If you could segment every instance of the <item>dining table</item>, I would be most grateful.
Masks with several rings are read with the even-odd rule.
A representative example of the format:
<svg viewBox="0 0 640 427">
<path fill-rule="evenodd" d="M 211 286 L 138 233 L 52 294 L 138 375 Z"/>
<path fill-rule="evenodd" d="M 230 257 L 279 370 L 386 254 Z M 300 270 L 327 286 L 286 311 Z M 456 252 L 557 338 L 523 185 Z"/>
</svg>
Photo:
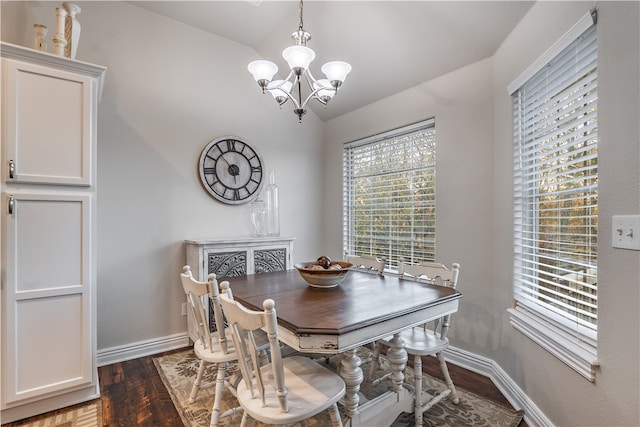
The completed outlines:
<svg viewBox="0 0 640 427">
<path fill-rule="evenodd" d="M 346 388 L 344 400 L 345 415 L 344 424 L 348 426 L 389 426 L 401 412 L 413 412 L 413 391 L 404 386 L 404 371 L 408 358 L 404 343 L 398 334 L 405 329 L 425 323 L 457 311 L 462 294 L 455 289 L 406 279 L 394 274 L 379 274 L 350 270 L 342 282 L 333 287 L 313 287 L 303 279 L 296 269 L 228 278 L 234 299 L 252 310 L 263 310 L 264 299 L 274 299 L 279 329 L 279 340 L 299 352 L 320 355 L 341 355 L 339 373 L 345 382 Z M 366 398 L 359 393 L 364 377 L 360 366 L 362 362 L 357 352 L 358 348 L 393 335 L 387 355 L 391 371 L 391 385 L 388 391 L 372 399 Z"/>
</svg>

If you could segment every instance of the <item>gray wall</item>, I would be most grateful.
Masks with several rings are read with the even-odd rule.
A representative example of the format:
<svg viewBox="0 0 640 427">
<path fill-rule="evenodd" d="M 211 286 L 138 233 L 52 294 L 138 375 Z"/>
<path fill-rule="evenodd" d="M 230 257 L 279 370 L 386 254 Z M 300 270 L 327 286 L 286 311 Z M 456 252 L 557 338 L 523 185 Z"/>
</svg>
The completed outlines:
<svg viewBox="0 0 640 427">
<path fill-rule="evenodd" d="M 599 195 L 599 289 L 598 356 L 601 366 L 597 371 L 595 383 L 591 383 L 511 327 L 506 310 L 512 306 L 512 127 L 511 104 L 507 86 L 589 10 L 595 2 L 540 2 L 535 4 L 493 57 L 433 80 L 326 123 L 326 155 L 329 173 L 325 175 L 326 188 L 339 188 L 342 143 L 432 116 L 436 118 L 437 150 L 437 258 L 446 264 L 456 261 L 461 263 L 460 288 L 464 295 L 450 334 L 453 346 L 495 360 L 554 424 L 561 426 L 640 426 L 639 401 L 640 320 L 638 306 L 640 299 L 640 252 L 611 248 L 611 215 L 640 213 L 640 153 L 639 116 L 640 14 L 638 2 L 598 2 L 599 72 Z M 341 212 L 325 207 L 326 229 L 334 231 L 326 237 L 325 245 L 333 251 L 341 249 Z M 325 198 L 330 206 L 340 202 L 338 195 L 326 190 Z"/>
<path fill-rule="evenodd" d="M 511 306 L 511 111 L 506 86 L 590 8 L 593 2 L 541 2 L 535 5 L 494 56 L 323 124 L 310 111 L 301 127 L 289 111 L 280 111 L 267 96 L 261 97 L 244 67 L 258 55 L 251 49 L 119 2 L 81 2 L 82 35 L 77 59 L 108 66 L 104 96 L 99 108 L 98 349 L 106 349 L 185 332 L 186 324 L 179 311 L 183 295 L 175 276 L 184 262 L 183 238 L 249 235 L 245 208 L 224 206 L 210 198 L 200 186 L 196 168 L 198 156 L 208 141 L 224 134 L 244 136 L 261 150 L 269 169 L 275 170 L 281 190 L 282 234 L 295 237 L 294 259 L 311 259 L 321 252 L 338 258 L 341 252 L 341 152 L 342 143 L 430 117 L 437 118 L 437 231 L 438 257 L 443 263 L 460 262 L 463 300 L 451 332 L 453 346 L 495 360 L 557 426 L 638 426 L 640 325 L 640 252 L 610 249 L 611 214 L 640 213 L 639 36 L 640 11 L 637 2 L 599 2 L 599 130 L 600 140 L 599 357 L 601 364 L 595 384 L 587 381 L 512 328 L 505 310 Z M 2 1 L 2 41 L 31 46 L 35 21 L 53 26 L 53 2 L 14 3 Z M 301 202 L 301 191 L 313 195 Z"/>
</svg>

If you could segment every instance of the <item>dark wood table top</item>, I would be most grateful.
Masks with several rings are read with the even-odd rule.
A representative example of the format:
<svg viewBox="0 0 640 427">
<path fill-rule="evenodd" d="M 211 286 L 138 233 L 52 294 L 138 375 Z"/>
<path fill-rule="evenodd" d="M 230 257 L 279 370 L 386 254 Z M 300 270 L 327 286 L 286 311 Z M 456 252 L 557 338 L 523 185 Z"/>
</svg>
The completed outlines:
<svg viewBox="0 0 640 427">
<path fill-rule="evenodd" d="M 262 310 L 263 301 L 268 298 L 273 299 L 280 324 L 298 335 L 340 335 L 385 322 L 392 319 L 461 298 L 461 294 L 454 289 L 402 279 L 392 275 L 381 276 L 357 271 L 350 271 L 344 281 L 335 288 L 317 288 L 309 286 L 296 269 L 279 272 L 267 273 L 228 278 L 235 299 L 251 309 Z"/>
</svg>

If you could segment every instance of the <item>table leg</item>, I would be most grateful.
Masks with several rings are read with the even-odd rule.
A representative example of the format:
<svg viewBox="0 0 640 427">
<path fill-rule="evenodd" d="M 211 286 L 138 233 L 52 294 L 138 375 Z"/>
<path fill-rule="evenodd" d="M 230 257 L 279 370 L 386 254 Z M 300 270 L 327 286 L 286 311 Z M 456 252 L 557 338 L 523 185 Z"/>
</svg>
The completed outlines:
<svg viewBox="0 0 640 427">
<path fill-rule="evenodd" d="M 360 389 L 360 386 L 363 381 L 363 373 L 360 367 L 361 363 L 361 359 L 356 354 L 356 348 L 345 352 L 342 357 L 340 375 L 346 383 L 346 390 L 344 398 L 345 412 L 346 417 L 350 419 L 358 412 L 359 398 L 358 393 Z"/>
<path fill-rule="evenodd" d="M 408 359 L 408 355 L 405 348 L 405 344 L 399 334 L 395 334 L 390 342 L 391 345 L 387 352 L 387 357 L 390 364 L 391 373 L 390 377 L 393 385 L 393 390 L 397 392 L 403 388 L 404 376 L 404 372 Z"/>
<path fill-rule="evenodd" d="M 392 370 L 390 377 L 392 381 L 392 387 L 378 396 L 360 402 L 358 394 L 363 378 L 361 367 L 361 360 L 356 354 L 356 349 L 343 353 L 341 375 L 346 385 L 346 391 L 344 399 L 345 409 L 345 417 L 342 424 L 346 427 L 360 427 L 387 426 L 391 425 L 401 412 L 411 413 L 414 409 L 414 400 L 412 391 L 403 385 L 404 375 L 403 371 L 408 361 L 408 357 L 404 342 L 398 334 L 391 341 L 391 346 L 387 354 Z"/>
</svg>

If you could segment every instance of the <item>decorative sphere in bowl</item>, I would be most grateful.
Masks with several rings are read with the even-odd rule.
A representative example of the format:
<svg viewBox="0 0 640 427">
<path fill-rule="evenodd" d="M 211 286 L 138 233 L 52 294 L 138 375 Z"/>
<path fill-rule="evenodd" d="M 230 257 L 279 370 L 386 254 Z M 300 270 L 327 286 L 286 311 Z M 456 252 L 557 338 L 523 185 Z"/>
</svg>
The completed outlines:
<svg viewBox="0 0 640 427">
<path fill-rule="evenodd" d="M 295 264 L 295 267 L 303 278 L 306 281 L 313 287 L 320 287 L 324 288 L 331 287 L 335 287 L 343 281 L 348 273 L 353 264 L 340 261 L 334 261 L 327 269 L 319 265 L 315 262 L 305 262 Z"/>
</svg>

